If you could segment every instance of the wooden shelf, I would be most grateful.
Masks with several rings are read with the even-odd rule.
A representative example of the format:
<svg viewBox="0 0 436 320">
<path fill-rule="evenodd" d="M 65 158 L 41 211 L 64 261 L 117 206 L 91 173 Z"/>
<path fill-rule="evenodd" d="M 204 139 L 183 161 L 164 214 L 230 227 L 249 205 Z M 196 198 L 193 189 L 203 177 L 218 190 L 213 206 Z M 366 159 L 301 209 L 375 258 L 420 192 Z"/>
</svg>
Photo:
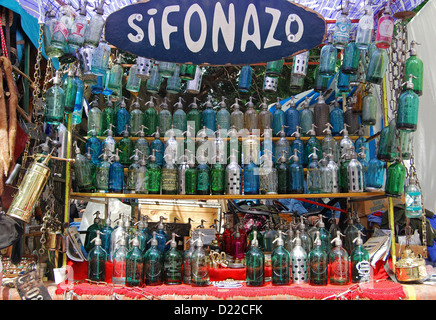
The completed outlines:
<svg viewBox="0 0 436 320">
<path fill-rule="evenodd" d="M 161 199 L 184 200 L 220 200 L 225 199 L 229 200 L 236 199 L 292 199 L 315 198 L 364 198 L 385 196 L 385 192 L 371 192 L 349 193 L 330 193 L 308 194 L 269 194 L 247 195 L 173 195 L 151 194 L 136 194 L 114 193 L 87 193 L 71 192 L 71 198 L 100 198 L 139 199 Z"/>
<path fill-rule="evenodd" d="M 144 137 L 148 142 L 155 140 L 155 138 L 153 137 Z M 333 136 L 334 139 L 340 141 L 343 137 L 344 136 Z M 359 138 L 359 136 L 349 136 L 350 140 L 355 140 Z M 129 136 L 130 140 L 135 141 L 139 139 L 139 137 L 135 137 Z M 113 136 L 114 140 L 117 141 L 121 140 L 124 137 L 117 137 Z M 300 139 L 303 141 L 307 141 L 311 137 L 301 137 Z M 271 140 L 274 141 L 278 141 L 281 137 L 272 137 Z M 107 138 L 106 136 L 98 136 L 97 138 L 101 140 L 103 140 Z M 296 139 L 293 137 L 286 137 L 287 140 L 292 141 Z M 161 136 L 160 140 L 162 141 L 166 141 L 168 139 Z M 321 140 L 326 136 L 317 136 L 318 139 Z M 185 138 L 183 137 L 175 137 L 176 140 L 183 139 Z M 262 137 L 256 137 L 260 140 L 258 141 L 262 141 L 265 139 Z M 88 140 L 91 136 L 85 136 L 84 139 Z M 192 138 L 194 141 L 202 139 L 200 138 Z M 239 140 L 248 139 L 246 138 L 238 137 Z M 224 140 L 228 140 L 230 138 L 221 138 Z M 368 136 L 363 136 L 364 139 L 368 138 Z M 210 137 L 208 138 L 212 138 L 214 137 Z"/>
</svg>

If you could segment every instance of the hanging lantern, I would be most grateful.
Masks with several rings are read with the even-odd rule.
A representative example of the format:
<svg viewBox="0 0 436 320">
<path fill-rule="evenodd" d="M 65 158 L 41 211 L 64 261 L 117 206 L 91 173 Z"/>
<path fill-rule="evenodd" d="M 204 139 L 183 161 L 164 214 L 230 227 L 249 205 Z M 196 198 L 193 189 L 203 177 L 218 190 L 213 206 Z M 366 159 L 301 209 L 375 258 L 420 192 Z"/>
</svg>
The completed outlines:
<svg viewBox="0 0 436 320">
<path fill-rule="evenodd" d="M 203 71 L 201 67 L 197 67 L 194 79 L 186 82 L 186 92 L 194 94 L 196 94 L 200 93 L 201 86 L 202 80 L 202 75 Z"/>
<path fill-rule="evenodd" d="M 252 74 L 253 70 L 252 70 L 251 66 L 247 65 L 245 66 L 243 66 L 240 72 L 238 84 L 238 90 L 242 92 L 248 92 L 250 89 L 252 81 Z"/>
<path fill-rule="evenodd" d="M 306 51 L 304 52 L 294 56 L 293 65 L 293 75 L 296 77 L 302 77 L 304 78 L 307 74 L 307 69 L 309 58 L 310 51 Z"/>
<path fill-rule="evenodd" d="M 278 77 L 273 77 L 266 75 L 265 74 L 263 89 L 264 92 L 273 93 L 274 93 L 277 91 L 278 83 Z"/>
<path fill-rule="evenodd" d="M 136 60 L 136 76 L 141 79 L 144 80 L 151 78 L 151 71 L 153 64 L 152 60 L 147 58 L 138 56 Z"/>
</svg>

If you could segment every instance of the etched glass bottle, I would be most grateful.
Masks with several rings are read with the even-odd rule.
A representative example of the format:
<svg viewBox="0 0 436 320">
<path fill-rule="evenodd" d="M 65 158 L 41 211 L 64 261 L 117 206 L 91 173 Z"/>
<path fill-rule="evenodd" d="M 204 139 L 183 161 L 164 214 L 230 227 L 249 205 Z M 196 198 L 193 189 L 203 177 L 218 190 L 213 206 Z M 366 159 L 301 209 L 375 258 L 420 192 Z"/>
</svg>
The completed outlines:
<svg viewBox="0 0 436 320">
<path fill-rule="evenodd" d="M 234 104 L 230 106 L 230 108 L 234 108 L 234 111 L 231 112 L 230 119 L 230 123 L 231 127 L 235 127 L 235 128 L 237 131 L 238 132 L 243 129 L 244 129 L 244 113 L 240 110 L 240 106 L 238 103 L 239 99 L 237 98 L 235 98 L 235 102 Z"/>
<path fill-rule="evenodd" d="M 205 286 L 209 284 L 209 258 L 204 248 L 204 243 L 202 238 L 204 233 L 199 232 L 196 241 L 195 245 L 195 249 L 191 257 L 191 286 Z"/>
<path fill-rule="evenodd" d="M 178 184 L 178 169 L 175 163 L 175 159 L 173 159 L 171 154 L 164 155 L 165 163 L 161 171 L 162 194 L 173 194 L 173 195 L 177 194 Z"/>
<path fill-rule="evenodd" d="M 155 157 L 156 150 L 152 148 L 152 153 L 149 157 L 149 162 L 147 165 L 147 173 L 148 189 L 148 193 L 151 194 L 160 194 L 161 184 L 161 167 L 156 162 L 156 155 Z"/>
<path fill-rule="evenodd" d="M 335 243 L 335 245 L 332 249 L 329 254 L 329 263 L 328 267 L 329 271 L 329 278 L 330 284 L 339 285 L 344 285 L 348 284 L 349 280 L 349 256 L 346 250 L 342 247 L 341 233 L 337 230 L 337 236 L 331 241 Z"/>
<path fill-rule="evenodd" d="M 409 177 L 407 188 L 406 186 L 405 191 L 405 213 L 407 218 L 419 218 L 423 216 L 422 195 L 421 189 L 417 183 L 417 178 L 413 175 Z"/>
<path fill-rule="evenodd" d="M 158 242 L 156 238 L 156 231 L 153 231 L 153 237 L 151 240 L 151 245 L 144 255 L 144 272 L 143 270 L 144 283 L 148 286 L 159 285 L 163 283 L 163 255 L 158 248 Z"/>
<path fill-rule="evenodd" d="M 177 103 L 172 106 L 176 108 L 174 112 L 172 117 L 173 121 L 174 129 L 179 130 L 180 130 L 180 133 L 186 132 L 187 128 L 187 116 L 184 110 L 183 109 L 183 105 L 182 101 L 184 101 L 182 97 L 179 97 L 179 99 Z"/>
<path fill-rule="evenodd" d="M 360 53 L 360 49 L 357 47 L 356 42 L 356 34 L 353 32 L 351 36 L 351 39 L 344 51 L 344 56 L 342 66 L 342 72 L 346 74 L 352 75 L 357 74 L 359 66 L 360 58 L 361 54 Z"/>
<path fill-rule="evenodd" d="M 418 96 L 422 96 L 423 84 L 423 74 L 424 68 L 422 60 L 417 57 L 416 46 L 418 43 L 415 41 L 411 41 L 410 48 L 410 57 L 406 60 L 405 65 L 405 72 L 404 70 L 405 81 L 407 81 L 409 75 L 412 74 L 413 90 Z M 407 86 L 402 88 L 407 90 Z"/>
<path fill-rule="evenodd" d="M 322 47 L 320 54 L 319 75 L 323 77 L 330 77 L 334 75 L 335 74 L 337 55 L 338 54 L 337 49 L 332 43 L 332 37 L 330 34 L 326 45 Z M 348 43 L 348 39 L 347 37 L 347 41 Z"/>
<path fill-rule="evenodd" d="M 212 178 L 211 174 L 211 170 L 208 164 L 207 163 L 207 158 L 201 155 L 197 157 L 199 163 L 197 167 L 197 193 L 201 195 L 209 195 L 211 190 L 211 182 Z"/>
<path fill-rule="evenodd" d="M 170 285 L 176 285 L 182 283 L 182 277 L 183 257 L 182 253 L 177 249 L 177 243 L 175 239 L 177 235 L 174 233 L 172 233 L 172 239 L 166 243 L 170 245 L 169 249 L 164 255 L 164 283 Z"/>
<path fill-rule="evenodd" d="M 286 127 L 286 136 L 290 137 L 297 129 L 297 126 L 301 125 L 300 124 L 300 113 L 296 109 L 295 101 L 295 97 L 291 97 L 291 100 L 288 108 L 285 113 L 285 123 L 284 123 Z"/>
<path fill-rule="evenodd" d="M 128 252 L 128 250 L 126 246 L 126 241 L 124 237 L 119 239 L 120 243 L 117 250 L 115 252 L 112 259 L 113 269 L 112 279 L 112 283 L 115 285 L 125 285 L 126 283 L 126 260 Z"/>
<path fill-rule="evenodd" d="M 347 45 L 350 37 L 351 25 L 351 21 L 348 14 L 349 13 L 348 2 L 349 1 L 345 0 L 342 5 L 341 15 L 337 18 L 334 31 L 333 39 L 333 43 L 336 48 L 340 49 L 344 49 Z"/>
<path fill-rule="evenodd" d="M 216 114 L 213 108 L 211 97 L 212 96 L 209 96 L 207 101 L 205 104 L 206 107 L 204 111 L 203 109 L 202 116 L 203 126 L 204 126 L 209 130 L 210 130 L 215 133 L 216 129 Z"/>
<path fill-rule="evenodd" d="M 257 230 L 253 230 L 253 239 L 251 243 L 251 247 L 246 254 L 246 282 L 247 286 L 263 286 L 265 282 L 265 273 L 264 275 L 265 259 L 264 254 L 258 245 L 257 234 Z"/>
<path fill-rule="evenodd" d="M 139 248 L 139 243 L 138 238 L 136 235 L 131 242 L 131 248 L 127 255 L 126 260 L 126 286 L 131 287 L 139 286 L 143 285 L 143 279 L 144 281 L 143 272 L 144 268 L 143 263 L 143 256 L 141 251 Z"/>
<path fill-rule="evenodd" d="M 327 285 L 328 281 L 328 257 L 327 252 L 323 249 L 319 231 L 316 232 L 316 237 L 314 241 L 314 245 L 312 251 L 309 252 L 308 257 L 308 283 L 315 286 L 322 285 Z"/>
<path fill-rule="evenodd" d="M 244 114 L 244 128 L 248 130 L 251 133 L 253 129 L 258 129 L 258 114 L 256 110 L 254 109 L 254 105 L 252 101 L 253 97 L 250 97 L 248 103 L 247 101 L 246 106 L 248 105 L 247 109 Z"/>
<path fill-rule="evenodd" d="M 44 120 L 44 122 L 54 125 L 58 125 L 63 122 L 64 116 L 64 106 L 65 94 L 64 90 L 60 87 L 61 81 L 61 76 L 60 72 L 56 72 L 56 76 L 53 79 L 53 86 L 48 89 L 45 94 Z"/>
<path fill-rule="evenodd" d="M 105 22 L 105 19 L 103 18 L 105 1 L 102 0 L 98 5 L 95 1 L 95 7 L 94 11 L 97 12 L 92 17 L 89 22 L 89 24 L 85 32 L 84 38 L 84 45 L 94 48 L 98 46 L 103 30 Z"/>
<path fill-rule="evenodd" d="M 377 48 L 386 49 L 390 47 L 392 42 L 393 33 L 394 27 L 394 19 L 391 15 L 390 1 L 386 4 L 382 17 L 379 19 L 377 28 L 376 39 L 375 41 Z"/>
<path fill-rule="evenodd" d="M 329 106 L 325 103 L 324 95 L 320 94 L 317 102 L 314 107 L 313 112 L 313 118 L 315 126 L 315 132 L 317 136 L 320 136 L 325 135 L 325 130 L 326 126 L 330 123 L 330 110 Z"/>
<path fill-rule="evenodd" d="M 128 126 L 129 128 L 130 119 L 130 115 L 126 108 L 126 104 L 123 98 L 120 104 L 120 106 L 117 112 L 116 113 L 116 128 L 115 135 L 118 137 L 123 136 L 125 130 L 127 130 L 128 134 L 129 136 Z M 126 128 L 127 125 L 127 129 Z"/>
<path fill-rule="evenodd" d="M 191 107 L 191 109 L 187 114 L 187 122 L 188 124 L 191 128 L 191 136 L 195 136 L 202 126 L 202 115 L 200 111 L 199 113 L 197 102 L 198 99 L 195 96 L 192 103 L 187 108 Z"/>
<path fill-rule="evenodd" d="M 100 231 L 97 231 L 97 237 L 91 241 L 95 242 L 94 248 L 91 249 L 88 255 L 88 278 L 92 281 L 105 281 L 105 274 L 106 276 L 105 269 L 105 265 L 108 259 L 108 255 L 106 251 L 102 248 L 102 242 L 100 236 Z"/>
<path fill-rule="evenodd" d="M 366 75 L 366 81 L 372 83 L 379 85 L 381 84 L 385 75 L 389 61 L 389 57 L 387 53 L 386 49 L 377 48 L 370 57 Z"/>
<path fill-rule="evenodd" d="M 364 10 L 364 15 L 360 18 L 357 29 L 355 42 L 357 47 L 361 50 L 367 50 L 372 38 L 374 26 L 374 20 L 372 7 L 369 5 L 365 5 Z"/>
<path fill-rule="evenodd" d="M 172 115 L 170 111 L 168 109 L 167 99 L 165 96 L 164 100 L 160 106 L 159 106 L 161 109 L 158 115 L 158 120 L 159 132 L 162 137 L 165 137 L 165 133 L 169 130 L 171 129 L 172 121 Z"/>
<path fill-rule="evenodd" d="M 248 164 L 244 166 L 244 173 L 243 177 L 244 189 L 244 194 L 255 194 L 255 195 L 259 194 L 259 167 L 253 162 L 254 158 L 251 152 L 248 158 Z"/>
<path fill-rule="evenodd" d="M 377 121 L 377 117 L 378 101 L 374 94 L 373 94 L 371 89 L 369 89 L 368 94 L 363 97 L 362 106 L 362 111 L 361 118 L 362 124 L 367 126 L 371 126 L 375 125 Z"/>
<path fill-rule="evenodd" d="M 414 91 L 413 74 L 409 74 L 409 80 L 406 86 L 406 90 L 402 92 L 398 100 L 398 107 L 397 112 L 396 123 L 397 129 L 404 131 L 416 131 L 417 127 L 419 106 L 419 97 Z"/>
<path fill-rule="evenodd" d="M 230 128 L 230 114 L 228 110 L 227 111 L 227 106 L 225 102 L 225 97 L 222 97 L 222 100 L 219 104 L 220 107 L 219 110 L 216 114 L 216 128 L 220 127 L 222 129 L 229 130 Z"/>
<path fill-rule="evenodd" d="M 397 160 L 388 167 L 386 177 L 385 193 L 389 196 L 399 196 L 403 195 L 405 182 L 406 170 L 403 164 Z"/>
<path fill-rule="evenodd" d="M 351 281 L 353 283 L 369 282 L 371 277 L 371 268 L 368 251 L 363 247 L 363 241 L 361 237 L 361 232 L 359 232 L 357 238 L 352 241 L 357 243 L 350 255 Z"/>
<path fill-rule="evenodd" d="M 340 133 L 344 127 L 344 110 L 343 112 L 342 107 L 339 103 L 337 98 L 336 98 L 334 103 L 334 107 L 330 113 L 330 122 L 332 126 L 331 131 L 332 135 L 336 136 L 341 134 Z"/>
<path fill-rule="evenodd" d="M 64 112 L 68 114 L 73 113 L 76 97 L 77 89 L 77 82 L 76 82 L 74 77 L 75 73 L 75 69 L 74 65 L 69 68 L 67 76 L 64 82 L 62 87 L 64 88 L 65 95 L 64 108 Z"/>
<path fill-rule="evenodd" d="M 272 117 L 272 124 L 273 134 L 278 137 L 278 133 L 282 128 L 282 126 L 286 125 L 285 120 L 285 113 L 282 109 L 280 102 L 280 98 L 278 96 L 277 101 L 275 107 L 276 105 L 276 110 L 273 112 Z M 261 113 L 260 115 L 260 119 L 262 117 Z"/>
<path fill-rule="evenodd" d="M 309 131 L 312 129 L 312 124 L 314 124 L 314 118 L 312 110 L 310 110 L 310 98 L 306 97 L 304 103 L 304 107 L 300 112 L 300 125 L 303 135 L 303 136 L 307 136 Z"/>
<path fill-rule="evenodd" d="M 47 9 L 45 15 L 45 20 L 43 25 L 43 29 L 44 51 L 48 57 L 55 58 L 61 57 L 64 53 L 63 48 L 57 48 L 51 44 L 52 34 L 55 28 L 56 22 L 57 24 L 56 12 L 51 4 L 52 3 L 47 3 Z"/>
<path fill-rule="evenodd" d="M 288 252 L 284 246 L 284 242 L 281 231 L 279 231 L 279 236 L 272 242 L 276 244 L 276 248 L 272 251 L 271 256 L 272 278 L 272 285 L 289 285 L 291 280 L 290 273 L 291 273 L 290 266 L 291 261 L 290 257 L 290 253 Z"/>
</svg>

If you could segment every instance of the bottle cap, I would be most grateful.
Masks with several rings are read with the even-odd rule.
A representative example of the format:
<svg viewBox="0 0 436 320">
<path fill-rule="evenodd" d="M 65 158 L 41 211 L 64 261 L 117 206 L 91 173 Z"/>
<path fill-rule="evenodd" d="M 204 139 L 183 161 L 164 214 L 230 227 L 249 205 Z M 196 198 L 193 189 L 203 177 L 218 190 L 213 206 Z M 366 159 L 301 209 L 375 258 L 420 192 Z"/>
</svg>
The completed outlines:
<svg viewBox="0 0 436 320">
<path fill-rule="evenodd" d="M 95 238 L 91 240 L 91 244 L 93 242 L 95 242 L 95 246 L 100 246 L 102 245 L 102 241 L 100 237 L 101 234 L 105 234 L 98 230 L 96 232 L 97 234 Z"/>
<path fill-rule="evenodd" d="M 337 236 L 333 239 L 331 241 L 332 244 L 334 242 L 336 247 L 338 247 L 342 246 L 341 234 L 343 236 L 340 231 L 337 231 Z"/>
<path fill-rule="evenodd" d="M 316 231 L 315 234 L 314 246 L 320 246 L 322 243 L 320 237 L 320 232 L 318 231 Z"/>
</svg>

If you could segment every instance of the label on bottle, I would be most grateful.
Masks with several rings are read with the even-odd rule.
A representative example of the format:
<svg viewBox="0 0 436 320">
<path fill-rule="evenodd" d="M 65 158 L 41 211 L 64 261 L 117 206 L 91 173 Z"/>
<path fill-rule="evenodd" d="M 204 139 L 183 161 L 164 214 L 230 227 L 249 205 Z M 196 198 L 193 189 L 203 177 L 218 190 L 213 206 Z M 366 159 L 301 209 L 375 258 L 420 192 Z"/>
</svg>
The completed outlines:
<svg viewBox="0 0 436 320">
<path fill-rule="evenodd" d="M 334 42 L 348 42 L 351 26 L 348 22 L 337 22 L 336 25 L 334 35 Z"/>
<path fill-rule="evenodd" d="M 55 25 L 53 32 L 54 35 L 56 32 L 60 32 L 65 39 L 66 40 L 68 36 L 69 32 L 67 27 L 62 21 L 58 21 Z"/>
<path fill-rule="evenodd" d="M 161 184 L 162 182 L 162 190 L 171 191 L 176 191 L 177 189 L 177 173 L 175 172 L 170 171 L 166 170 L 163 170 L 162 175 L 162 179 Z"/>
<path fill-rule="evenodd" d="M 75 35 L 82 38 L 84 37 L 85 30 L 85 25 L 83 23 L 79 22 L 80 23 L 74 23 L 71 32 L 72 35 Z"/>
<path fill-rule="evenodd" d="M 392 37 L 394 25 L 393 21 L 392 21 L 389 19 L 385 19 L 379 24 L 378 31 L 379 35 L 385 37 L 389 38 Z"/>
<path fill-rule="evenodd" d="M 370 275 L 371 269 L 369 261 L 363 260 L 365 261 L 361 261 L 356 264 L 356 268 L 360 281 L 369 281 L 370 279 Z"/>
<path fill-rule="evenodd" d="M 359 24 L 359 28 L 364 29 L 373 29 L 373 25 L 374 25 L 372 16 L 367 16 L 365 15 L 364 17 L 360 19 Z"/>
<path fill-rule="evenodd" d="M 347 278 L 348 272 L 348 261 L 345 259 L 337 259 L 339 260 L 335 260 L 331 265 L 332 277 L 333 278 L 337 280 L 343 280 Z"/>
</svg>

